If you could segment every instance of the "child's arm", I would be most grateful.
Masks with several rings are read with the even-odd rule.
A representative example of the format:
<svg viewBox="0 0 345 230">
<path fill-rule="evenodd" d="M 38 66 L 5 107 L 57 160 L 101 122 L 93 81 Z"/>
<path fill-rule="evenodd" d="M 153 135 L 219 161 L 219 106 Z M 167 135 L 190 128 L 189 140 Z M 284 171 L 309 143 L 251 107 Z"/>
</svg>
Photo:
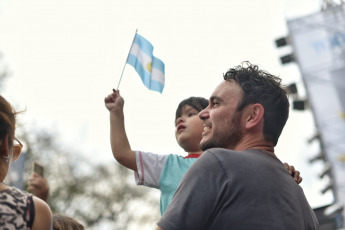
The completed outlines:
<svg viewBox="0 0 345 230">
<path fill-rule="evenodd" d="M 123 111 L 124 101 L 122 97 L 120 96 L 119 91 L 113 90 L 113 93 L 109 95 L 105 98 L 105 107 L 109 110 L 110 114 L 110 134 L 111 146 L 113 154 L 116 160 L 121 164 L 126 167 L 135 171 L 137 171 L 135 151 L 134 152 L 131 148 L 126 134 L 124 122 L 124 115 Z"/>
</svg>

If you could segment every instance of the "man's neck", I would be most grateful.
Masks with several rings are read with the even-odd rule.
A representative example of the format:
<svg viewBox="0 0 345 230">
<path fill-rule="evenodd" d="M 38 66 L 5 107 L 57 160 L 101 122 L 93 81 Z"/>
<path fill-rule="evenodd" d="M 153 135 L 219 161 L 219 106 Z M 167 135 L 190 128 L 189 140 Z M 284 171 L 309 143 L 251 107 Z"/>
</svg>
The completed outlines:
<svg viewBox="0 0 345 230">
<path fill-rule="evenodd" d="M 265 151 L 274 155 L 274 147 L 264 146 L 261 147 L 259 146 L 251 148 L 254 149 L 259 149 Z"/>
<path fill-rule="evenodd" d="M 234 150 L 239 151 L 249 149 L 260 149 L 270 153 L 274 154 L 274 147 L 273 143 L 260 139 L 254 140 L 256 139 L 244 139 L 239 143 L 238 143 L 234 149 Z"/>
</svg>

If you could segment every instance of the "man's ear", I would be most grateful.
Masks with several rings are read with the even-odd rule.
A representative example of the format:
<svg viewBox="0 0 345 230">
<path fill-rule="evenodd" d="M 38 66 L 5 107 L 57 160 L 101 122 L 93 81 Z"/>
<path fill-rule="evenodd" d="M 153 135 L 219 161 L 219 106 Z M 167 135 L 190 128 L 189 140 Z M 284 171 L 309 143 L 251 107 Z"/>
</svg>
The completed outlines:
<svg viewBox="0 0 345 230">
<path fill-rule="evenodd" d="M 261 104 L 257 103 L 255 104 L 249 105 L 246 112 L 246 121 L 245 125 L 246 129 L 252 129 L 252 128 L 257 126 L 263 121 L 264 113 L 264 108 Z"/>
<path fill-rule="evenodd" d="M 9 146 L 8 141 L 9 135 L 7 134 L 4 139 L 0 141 L 0 154 L 4 156 L 9 156 Z"/>
</svg>

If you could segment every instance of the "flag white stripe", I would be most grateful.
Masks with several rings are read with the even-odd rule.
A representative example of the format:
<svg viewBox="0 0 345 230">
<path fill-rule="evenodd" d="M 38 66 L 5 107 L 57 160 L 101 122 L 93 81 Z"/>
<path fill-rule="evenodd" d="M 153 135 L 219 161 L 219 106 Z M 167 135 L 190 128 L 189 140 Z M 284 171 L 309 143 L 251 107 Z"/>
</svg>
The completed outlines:
<svg viewBox="0 0 345 230">
<path fill-rule="evenodd" d="M 151 79 L 159 82 L 163 84 L 164 86 L 165 82 L 165 78 L 164 75 L 159 69 L 153 68 L 152 67 L 152 72 Z"/>
<path fill-rule="evenodd" d="M 148 71 L 147 66 L 148 63 L 152 62 L 152 58 L 141 50 L 141 49 L 138 45 L 134 43 L 132 46 L 130 53 L 135 56 L 136 56 L 138 60 L 146 71 L 150 73 L 150 71 Z"/>
<path fill-rule="evenodd" d="M 130 53 L 135 56 L 136 56 L 138 60 L 147 72 L 149 72 L 147 68 L 147 64 L 151 62 L 152 62 L 152 58 L 141 50 L 140 46 L 134 43 L 131 49 Z M 158 69 L 154 68 L 152 68 L 151 79 L 157 81 L 158 81 L 164 85 L 165 84 L 165 80 L 164 73 Z"/>
<path fill-rule="evenodd" d="M 133 42 L 127 59 L 127 63 L 134 67 L 136 71 L 139 75 L 142 81 L 147 88 L 162 93 L 165 83 L 165 66 L 163 62 L 158 58 L 153 55 L 153 47 L 151 43 L 137 33 Z"/>
</svg>

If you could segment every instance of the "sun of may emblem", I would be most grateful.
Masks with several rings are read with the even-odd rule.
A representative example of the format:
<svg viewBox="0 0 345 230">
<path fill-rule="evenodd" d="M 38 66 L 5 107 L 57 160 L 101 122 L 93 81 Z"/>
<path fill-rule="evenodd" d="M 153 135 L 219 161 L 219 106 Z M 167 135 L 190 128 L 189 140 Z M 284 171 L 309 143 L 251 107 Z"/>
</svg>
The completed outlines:
<svg viewBox="0 0 345 230">
<path fill-rule="evenodd" d="M 345 112 L 343 111 L 339 113 L 341 114 L 340 115 L 343 120 L 345 120 Z"/>
<path fill-rule="evenodd" d="M 150 63 L 147 63 L 146 67 L 147 71 L 151 73 L 152 69 L 152 62 L 148 62 Z"/>
</svg>

